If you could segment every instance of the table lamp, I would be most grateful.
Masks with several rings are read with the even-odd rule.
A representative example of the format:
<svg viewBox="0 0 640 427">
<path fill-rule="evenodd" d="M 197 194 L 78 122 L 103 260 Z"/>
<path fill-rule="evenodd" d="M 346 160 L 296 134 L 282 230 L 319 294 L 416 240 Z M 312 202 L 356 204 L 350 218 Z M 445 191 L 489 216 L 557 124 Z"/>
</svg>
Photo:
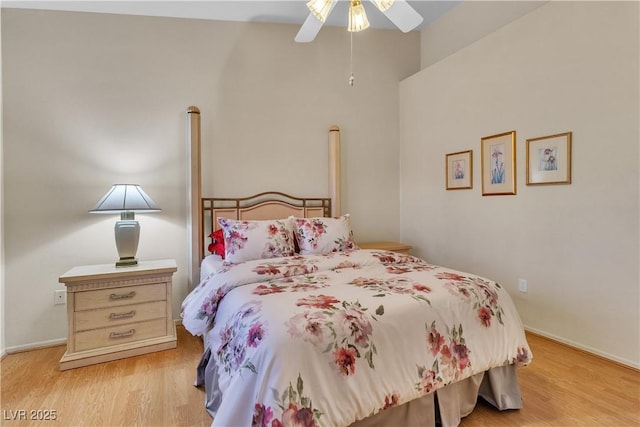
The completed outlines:
<svg viewBox="0 0 640 427">
<path fill-rule="evenodd" d="M 116 267 L 127 267 L 137 265 L 136 254 L 139 240 L 140 228 L 138 221 L 135 220 L 135 213 L 148 213 L 161 211 L 155 203 L 142 189 L 139 185 L 131 184 L 115 184 L 97 203 L 95 207 L 88 212 L 92 213 L 111 214 L 120 213 L 120 220 L 115 223 L 115 238 L 117 250 L 120 258 L 116 263 Z"/>
</svg>

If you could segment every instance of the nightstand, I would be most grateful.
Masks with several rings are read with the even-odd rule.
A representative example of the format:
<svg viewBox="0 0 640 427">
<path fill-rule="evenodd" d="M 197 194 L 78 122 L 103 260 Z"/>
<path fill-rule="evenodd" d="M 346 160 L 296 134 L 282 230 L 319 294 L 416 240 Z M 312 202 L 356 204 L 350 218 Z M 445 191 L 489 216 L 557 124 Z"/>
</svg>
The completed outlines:
<svg viewBox="0 0 640 427">
<path fill-rule="evenodd" d="M 142 261 L 133 267 L 117 267 L 113 264 L 79 266 L 71 269 L 59 278 L 59 283 L 64 283 L 67 289 L 68 334 L 67 343 L 67 350 L 60 360 L 60 369 L 64 370 L 173 348 L 177 346 L 175 326 L 172 316 L 172 278 L 177 269 L 175 260 L 160 260 L 156 261 Z"/>
<path fill-rule="evenodd" d="M 406 254 L 409 254 L 409 252 L 412 248 L 412 246 L 397 242 L 369 242 L 365 243 L 358 243 L 359 248 L 364 249 L 374 249 L 390 251 Z"/>
</svg>

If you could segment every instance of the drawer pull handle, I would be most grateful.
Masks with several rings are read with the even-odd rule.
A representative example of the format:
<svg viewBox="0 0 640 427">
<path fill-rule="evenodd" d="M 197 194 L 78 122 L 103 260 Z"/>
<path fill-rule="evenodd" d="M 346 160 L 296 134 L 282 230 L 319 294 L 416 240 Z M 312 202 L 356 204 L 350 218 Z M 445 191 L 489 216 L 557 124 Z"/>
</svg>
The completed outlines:
<svg viewBox="0 0 640 427">
<path fill-rule="evenodd" d="M 110 314 L 109 318 L 112 320 L 116 320 L 125 318 L 129 318 L 134 317 L 136 313 L 135 310 L 131 310 L 130 312 L 122 313 L 110 313 Z"/>
<path fill-rule="evenodd" d="M 135 331 L 135 329 L 130 329 L 129 331 L 123 332 L 111 332 L 109 336 L 109 338 L 114 339 L 129 337 L 134 335 Z"/>
<path fill-rule="evenodd" d="M 134 291 L 129 292 L 131 293 L 125 294 L 111 294 L 110 297 L 111 300 L 116 300 L 133 298 L 136 294 L 136 292 Z"/>
</svg>

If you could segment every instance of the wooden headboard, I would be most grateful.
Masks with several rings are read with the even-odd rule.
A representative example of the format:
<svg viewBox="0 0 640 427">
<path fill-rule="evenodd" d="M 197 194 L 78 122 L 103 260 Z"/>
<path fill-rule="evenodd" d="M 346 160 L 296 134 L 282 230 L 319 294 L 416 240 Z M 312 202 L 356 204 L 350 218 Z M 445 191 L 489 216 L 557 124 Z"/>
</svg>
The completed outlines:
<svg viewBox="0 0 640 427">
<path fill-rule="evenodd" d="M 329 172 L 328 181 L 328 197 L 308 198 L 300 198 L 276 191 L 263 192 L 249 197 L 233 198 L 202 197 L 201 173 L 202 169 L 201 148 L 200 111 L 196 106 L 190 106 L 187 111 L 188 166 L 187 229 L 189 238 L 187 259 L 189 284 L 189 291 L 198 284 L 200 275 L 200 262 L 204 258 L 209 234 L 218 228 L 217 219 L 223 217 L 242 220 L 275 219 L 286 218 L 290 216 L 305 217 L 339 216 L 341 212 L 341 172 L 340 149 L 340 128 L 334 125 L 329 128 L 328 139 Z"/>
</svg>

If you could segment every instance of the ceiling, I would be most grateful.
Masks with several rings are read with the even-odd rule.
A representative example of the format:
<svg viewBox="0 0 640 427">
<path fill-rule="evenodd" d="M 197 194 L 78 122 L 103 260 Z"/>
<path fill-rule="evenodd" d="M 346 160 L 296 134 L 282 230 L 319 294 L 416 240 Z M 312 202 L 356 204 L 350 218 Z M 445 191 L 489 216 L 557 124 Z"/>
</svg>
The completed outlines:
<svg viewBox="0 0 640 427">
<path fill-rule="evenodd" d="M 231 21 L 283 23 L 302 25 L 309 12 L 306 6 L 306 0 L 200 0 L 195 1 L 145 0 L 117 1 L 91 0 L 73 0 L 69 1 L 43 0 L 34 1 L 28 0 L 1 0 L 2 7 L 107 13 L 153 16 L 188 18 Z M 423 16 L 424 22 L 415 30 L 421 30 L 452 8 L 461 2 L 461 0 L 436 1 L 430 0 L 415 0 L 407 2 Z M 381 29 L 395 29 L 394 25 L 369 1 L 363 1 L 371 27 Z M 347 20 L 348 1 L 340 0 L 325 23 L 329 26 L 346 26 Z"/>
</svg>

